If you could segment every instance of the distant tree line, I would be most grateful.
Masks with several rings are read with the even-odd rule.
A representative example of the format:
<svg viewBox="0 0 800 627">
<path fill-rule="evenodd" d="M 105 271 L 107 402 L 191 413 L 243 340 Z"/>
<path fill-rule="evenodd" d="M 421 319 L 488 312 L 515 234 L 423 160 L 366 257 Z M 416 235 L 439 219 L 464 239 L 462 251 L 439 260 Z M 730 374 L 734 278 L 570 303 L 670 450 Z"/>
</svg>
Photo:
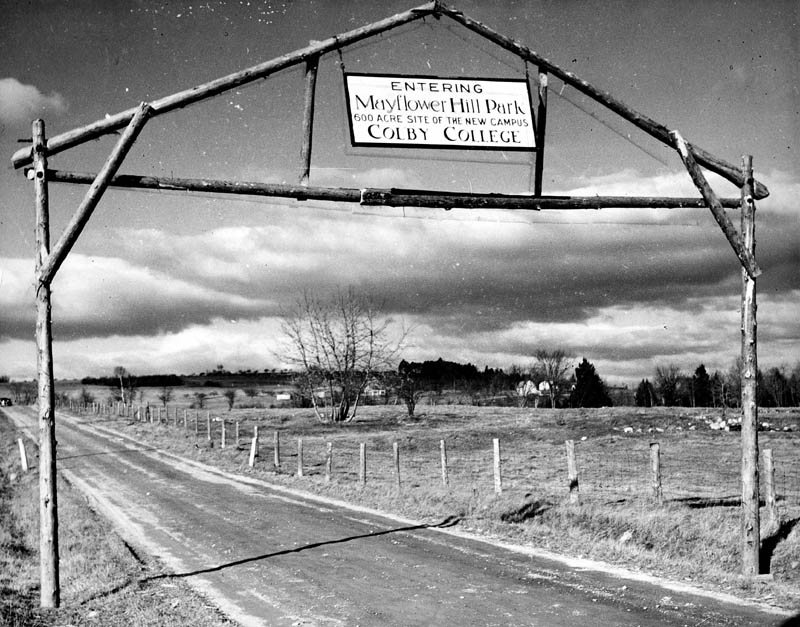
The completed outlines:
<svg viewBox="0 0 800 627">
<path fill-rule="evenodd" d="M 509 372 L 485 366 L 482 371 L 471 363 L 463 364 L 440 359 L 433 361 L 415 362 L 401 361 L 398 370 L 397 394 L 408 404 L 425 393 L 439 394 L 448 391 L 467 393 L 473 404 L 527 404 L 530 396 L 535 395 L 537 400 L 545 394 L 551 407 L 592 407 L 611 406 L 612 402 L 605 384 L 597 373 L 593 364 L 584 358 L 571 375 L 572 360 L 562 349 L 548 350 L 543 349 L 536 352 L 536 362 L 527 368 L 512 366 Z M 409 405 L 409 410 L 413 415 L 413 407 Z"/>
<path fill-rule="evenodd" d="M 173 374 L 153 374 L 151 375 L 129 375 L 129 380 L 134 388 L 151 387 L 178 387 L 184 384 L 181 376 Z M 85 377 L 80 380 L 81 385 L 91 385 L 118 388 L 120 384 L 118 377 L 112 376 L 106 376 L 104 377 Z"/>
<path fill-rule="evenodd" d="M 653 380 L 643 378 L 638 385 L 635 395 L 635 405 L 643 407 L 658 406 L 711 407 L 739 407 L 741 400 L 741 385 L 742 363 L 738 357 L 727 371 L 716 370 L 710 375 L 704 365 L 700 364 L 692 374 L 686 374 L 676 364 L 663 364 L 656 367 Z M 800 405 L 800 361 L 790 372 L 785 366 L 769 368 L 766 373 L 759 369 L 757 373 L 757 404 L 762 407 L 795 407 Z"/>
</svg>

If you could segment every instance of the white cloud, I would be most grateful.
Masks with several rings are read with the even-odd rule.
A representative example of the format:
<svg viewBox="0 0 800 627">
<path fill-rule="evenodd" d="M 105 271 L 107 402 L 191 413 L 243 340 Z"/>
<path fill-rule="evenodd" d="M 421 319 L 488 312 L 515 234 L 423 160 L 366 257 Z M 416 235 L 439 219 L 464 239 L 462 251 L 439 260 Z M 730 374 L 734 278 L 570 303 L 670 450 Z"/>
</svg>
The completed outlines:
<svg viewBox="0 0 800 627">
<path fill-rule="evenodd" d="M 66 109 L 66 103 L 62 95 L 56 92 L 46 96 L 36 86 L 24 84 L 14 78 L 9 77 L 0 79 L 0 122 L 8 124 L 17 124 L 28 123 L 45 112 L 56 114 L 63 113 Z"/>
<path fill-rule="evenodd" d="M 770 195 L 766 198 L 757 202 L 757 212 L 765 212 L 783 215 L 800 216 L 800 180 L 789 173 L 781 171 L 772 171 L 759 179 L 770 189 Z"/>
<path fill-rule="evenodd" d="M 152 270 L 115 257 L 94 257 L 72 253 L 64 263 L 53 283 L 53 325 L 55 338 L 149 334 L 183 328 L 193 323 L 203 323 L 219 315 L 229 319 L 254 318 L 275 307 L 271 301 L 202 286 L 195 281 L 177 278 L 163 270 Z M 19 259 L 2 260 L 2 289 L 0 293 L 0 328 L 4 336 L 25 337 L 33 329 L 33 269 L 30 263 Z"/>
</svg>

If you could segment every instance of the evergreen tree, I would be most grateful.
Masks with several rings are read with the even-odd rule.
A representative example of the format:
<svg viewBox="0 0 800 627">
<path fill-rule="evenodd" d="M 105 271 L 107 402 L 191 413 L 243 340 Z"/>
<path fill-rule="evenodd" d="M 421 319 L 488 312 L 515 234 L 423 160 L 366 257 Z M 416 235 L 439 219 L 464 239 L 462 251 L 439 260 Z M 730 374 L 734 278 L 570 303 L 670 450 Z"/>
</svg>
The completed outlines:
<svg viewBox="0 0 800 627">
<path fill-rule="evenodd" d="M 655 390 L 651 382 L 647 379 L 643 379 L 638 386 L 635 395 L 635 404 L 639 407 L 653 407 L 656 403 L 656 397 Z"/>
<path fill-rule="evenodd" d="M 570 405 L 573 407 L 596 407 L 611 406 L 612 402 L 607 392 L 605 385 L 602 380 L 596 372 L 594 366 L 585 357 L 575 371 L 575 385 L 570 396 Z"/>
<path fill-rule="evenodd" d="M 705 368 L 704 364 L 700 364 L 696 370 L 692 378 L 693 402 L 693 406 L 698 407 L 708 407 L 712 405 L 712 395 L 711 380 Z"/>
</svg>

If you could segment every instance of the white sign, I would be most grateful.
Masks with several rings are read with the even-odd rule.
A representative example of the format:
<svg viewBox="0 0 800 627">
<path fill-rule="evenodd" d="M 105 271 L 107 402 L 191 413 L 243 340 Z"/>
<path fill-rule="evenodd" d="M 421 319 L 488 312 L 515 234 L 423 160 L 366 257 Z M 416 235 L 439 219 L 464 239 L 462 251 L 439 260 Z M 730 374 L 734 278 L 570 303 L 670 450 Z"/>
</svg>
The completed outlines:
<svg viewBox="0 0 800 627">
<path fill-rule="evenodd" d="M 376 146 L 508 150 L 535 150 L 535 134 L 527 80 L 456 79 L 414 76 L 350 74 L 344 76 L 352 145 L 357 146 Z"/>
</svg>

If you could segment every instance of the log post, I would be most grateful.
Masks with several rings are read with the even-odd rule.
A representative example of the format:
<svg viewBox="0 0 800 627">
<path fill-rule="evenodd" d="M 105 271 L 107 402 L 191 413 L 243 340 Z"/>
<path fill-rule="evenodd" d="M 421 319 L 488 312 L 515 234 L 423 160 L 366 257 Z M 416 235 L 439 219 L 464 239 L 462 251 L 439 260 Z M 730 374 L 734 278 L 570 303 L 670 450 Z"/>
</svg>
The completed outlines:
<svg viewBox="0 0 800 627">
<path fill-rule="evenodd" d="M 534 195 L 538 197 L 542 195 L 542 184 L 544 161 L 545 135 L 546 127 L 547 104 L 548 88 L 548 75 L 546 69 L 540 65 L 538 76 L 538 101 L 536 123 L 536 147 L 535 164 Z"/>
<path fill-rule="evenodd" d="M 274 434 L 274 465 L 276 469 L 280 469 L 281 465 L 280 444 L 280 438 L 279 431 L 275 429 Z"/>
<path fill-rule="evenodd" d="M 366 469 L 366 443 L 362 442 L 359 446 L 359 481 L 362 487 L 366 485 L 367 480 Z"/>
<path fill-rule="evenodd" d="M 211 441 L 212 440 L 211 429 L 211 422 L 210 411 L 207 411 L 206 419 L 207 433 L 207 441 Z"/>
<path fill-rule="evenodd" d="M 650 457 L 651 485 L 653 497 L 659 506 L 663 505 L 662 478 L 661 473 L 660 446 L 659 443 L 650 443 Z"/>
<path fill-rule="evenodd" d="M 238 450 L 238 448 L 240 444 L 240 422 L 236 420 L 235 425 L 235 446 Z"/>
<path fill-rule="evenodd" d="M 572 440 L 565 441 L 567 458 L 569 489 L 569 497 L 570 503 L 579 503 L 579 489 L 578 468 L 575 454 L 574 441 Z"/>
<path fill-rule="evenodd" d="M 765 499 L 766 507 L 766 524 L 762 526 L 761 532 L 766 536 L 774 534 L 779 530 L 781 522 L 777 502 L 775 484 L 775 471 L 772 448 L 763 450 L 764 476 Z"/>
<path fill-rule="evenodd" d="M 440 450 L 441 472 L 442 482 L 445 488 L 449 487 L 449 479 L 448 470 L 447 455 L 445 439 L 440 441 Z"/>
<path fill-rule="evenodd" d="M 315 55 L 310 57 L 306 60 L 305 89 L 302 134 L 301 159 L 301 172 L 299 180 L 300 185 L 307 186 L 309 181 L 312 147 L 314 113 L 315 99 L 315 90 L 318 68 L 319 56 Z"/>
<path fill-rule="evenodd" d="M 197 437 L 199 434 L 198 413 L 199 414 L 198 410 L 195 410 L 194 417 L 194 426 L 195 436 Z"/>
<path fill-rule="evenodd" d="M 48 189 L 45 126 L 43 120 L 37 119 L 32 123 L 33 153 L 33 180 L 35 192 L 36 216 L 36 249 L 35 254 L 36 288 L 36 333 L 38 384 L 38 410 L 40 445 L 39 471 L 40 533 L 40 603 L 42 608 L 54 608 L 60 606 L 56 448 L 54 403 L 55 405 L 52 345 L 51 282 L 45 278 L 44 269 L 49 261 L 50 252 L 49 201 Z"/>
<path fill-rule="evenodd" d="M 20 455 L 22 471 L 27 473 L 29 469 L 26 451 L 23 439 L 18 437 L 18 446 Z"/>
<path fill-rule="evenodd" d="M 303 439 L 298 437 L 297 442 L 297 477 L 304 477 L 303 466 Z"/>
<path fill-rule="evenodd" d="M 255 427 L 253 437 L 251 441 L 251 445 L 249 459 L 249 467 L 254 467 L 255 461 L 257 454 L 258 442 L 257 427 Z"/>
<path fill-rule="evenodd" d="M 226 445 L 226 425 L 224 417 L 221 420 L 221 448 L 225 449 Z"/>
<path fill-rule="evenodd" d="M 753 576 L 759 574 L 760 558 L 760 513 L 758 445 L 757 368 L 756 279 L 743 265 L 742 272 L 741 348 L 742 362 L 741 400 L 742 412 L 742 496 L 741 527 L 742 575 Z M 753 186 L 752 156 L 744 156 L 743 161 L 743 172 L 745 183 L 742 188 L 741 203 L 741 236 L 744 250 L 754 259 L 755 249 L 755 210 Z"/>
<path fill-rule="evenodd" d="M 398 495 L 401 491 L 401 482 L 400 465 L 399 444 L 396 440 L 393 444 L 393 462 L 395 478 L 396 488 Z"/>
<path fill-rule="evenodd" d="M 328 484 L 331 480 L 332 474 L 332 442 L 328 441 L 326 445 L 326 450 L 325 473 L 325 480 Z"/>
<path fill-rule="evenodd" d="M 500 441 L 496 437 L 493 441 L 493 454 L 494 460 L 493 464 L 494 472 L 494 490 L 497 495 L 502 494 L 502 481 L 501 476 L 500 453 Z"/>
</svg>

